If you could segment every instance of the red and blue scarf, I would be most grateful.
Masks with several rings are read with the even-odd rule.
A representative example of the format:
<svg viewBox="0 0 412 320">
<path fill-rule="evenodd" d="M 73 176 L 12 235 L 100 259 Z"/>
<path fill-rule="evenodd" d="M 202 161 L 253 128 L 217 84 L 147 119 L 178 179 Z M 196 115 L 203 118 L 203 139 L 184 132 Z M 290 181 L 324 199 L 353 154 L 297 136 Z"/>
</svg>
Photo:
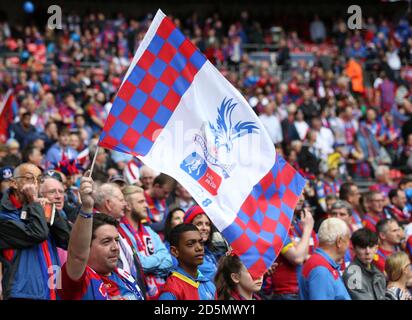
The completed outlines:
<svg viewBox="0 0 412 320">
<path fill-rule="evenodd" d="M 146 256 L 150 256 L 154 254 L 155 250 L 152 238 L 144 225 L 140 222 L 139 222 L 137 230 L 133 228 L 129 221 L 126 217 L 123 217 L 120 226 L 119 231 L 122 236 L 128 243 L 132 249 L 135 255 L 138 251 L 142 255 Z M 145 280 L 147 288 L 147 296 L 149 300 L 157 300 L 161 290 L 165 283 L 165 279 L 149 274 L 145 274 Z"/>
</svg>

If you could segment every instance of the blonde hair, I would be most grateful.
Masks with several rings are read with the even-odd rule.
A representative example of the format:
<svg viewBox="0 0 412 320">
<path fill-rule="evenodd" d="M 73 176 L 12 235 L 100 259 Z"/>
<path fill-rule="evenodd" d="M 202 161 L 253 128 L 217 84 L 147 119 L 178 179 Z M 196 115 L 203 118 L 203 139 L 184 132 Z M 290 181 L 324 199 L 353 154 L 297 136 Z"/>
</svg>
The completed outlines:
<svg viewBox="0 0 412 320">
<path fill-rule="evenodd" d="M 403 270 L 404 266 L 410 263 L 410 260 L 408 256 L 405 252 L 397 252 L 388 257 L 385 263 L 385 271 L 387 275 L 389 281 L 397 281 L 401 278 L 403 274 Z"/>
<path fill-rule="evenodd" d="M 134 185 L 128 185 L 122 191 L 126 201 L 128 201 L 131 195 L 137 193 L 142 193 L 145 191 L 142 188 Z"/>
</svg>

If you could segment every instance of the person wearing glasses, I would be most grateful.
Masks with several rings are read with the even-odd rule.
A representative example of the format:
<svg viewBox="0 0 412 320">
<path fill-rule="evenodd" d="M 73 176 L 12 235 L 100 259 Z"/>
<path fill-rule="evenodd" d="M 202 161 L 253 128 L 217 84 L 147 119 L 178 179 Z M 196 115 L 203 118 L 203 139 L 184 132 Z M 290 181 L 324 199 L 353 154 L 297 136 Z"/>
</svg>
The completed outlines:
<svg viewBox="0 0 412 320">
<path fill-rule="evenodd" d="M 412 295 L 408 291 L 408 287 L 412 287 L 412 267 L 411 262 L 407 254 L 403 252 L 397 252 L 392 255 L 387 259 L 385 267 L 385 271 L 387 275 L 388 279 L 386 294 L 386 300 L 412 300 Z"/>
<path fill-rule="evenodd" d="M 51 204 L 54 204 L 55 214 L 57 211 L 64 220 L 65 220 L 67 224 L 72 225 L 72 223 L 68 221 L 68 216 L 64 210 L 65 202 L 65 192 L 63 184 L 61 181 L 47 174 L 42 180 L 40 186 L 40 195 L 45 198 L 48 199 Z M 67 251 L 61 248 L 57 248 L 58 256 L 59 254 L 60 263 L 63 264 L 67 259 Z M 54 174 L 59 175 L 58 172 Z"/>
<path fill-rule="evenodd" d="M 65 192 L 63 184 L 58 180 L 50 176 L 46 176 L 41 182 L 40 187 L 40 194 L 43 197 L 48 199 L 51 204 L 52 202 L 55 206 L 55 209 L 58 210 L 61 215 L 67 220 L 67 217 L 63 209 L 64 205 L 64 200 Z"/>
<path fill-rule="evenodd" d="M 383 207 L 384 209 L 384 198 L 383 194 L 379 191 L 373 191 L 369 193 L 368 192 L 366 200 L 368 204 L 369 210 L 364 216 L 362 222 L 363 226 L 367 228 L 373 232 L 376 232 L 376 225 L 380 220 L 384 218 Z"/>
<path fill-rule="evenodd" d="M 57 252 L 57 246 L 67 250 L 70 233 L 70 227 L 57 211 L 53 222 L 50 226 L 50 219 L 46 217 L 44 207 L 50 201 L 39 197 L 39 183 L 42 177 L 40 169 L 33 164 L 23 163 L 16 168 L 11 179 L 11 187 L 3 196 L 0 203 L 0 258 L 3 263 L 3 299 L 25 299 L 56 300 L 56 288 L 57 272 L 61 264 Z"/>
</svg>

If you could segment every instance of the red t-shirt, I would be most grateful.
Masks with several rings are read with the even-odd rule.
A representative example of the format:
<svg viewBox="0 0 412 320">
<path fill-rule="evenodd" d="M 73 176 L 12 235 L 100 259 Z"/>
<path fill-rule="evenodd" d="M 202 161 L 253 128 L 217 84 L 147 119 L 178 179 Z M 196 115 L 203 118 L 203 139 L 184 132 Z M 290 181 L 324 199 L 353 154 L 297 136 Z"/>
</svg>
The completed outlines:
<svg viewBox="0 0 412 320">
<path fill-rule="evenodd" d="M 299 290 L 298 285 L 298 279 L 297 274 L 299 266 L 293 264 L 288 261 L 284 256 L 290 248 L 300 241 L 299 233 L 292 225 L 289 232 L 289 237 L 285 242 L 280 254 L 276 261 L 278 265 L 272 275 L 271 279 L 269 279 L 270 284 L 272 293 L 277 294 L 297 294 Z M 312 231 L 309 246 L 309 254 L 313 253 L 317 246 L 317 239 L 316 235 L 314 231 Z"/>
<path fill-rule="evenodd" d="M 365 214 L 362 220 L 362 225 L 363 223 L 364 227 L 376 233 L 376 225 L 380 220 L 381 218 L 378 216 L 373 215 L 369 214 Z"/>
<path fill-rule="evenodd" d="M 375 256 L 373 262 L 380 271 L 383 272 L 385 271 L 385 267 L 386 259 L 394 252 L 385 250 L 380 247 L 379 248 L 376 255 Z"/>
<path fill-rule="evenodd" d="M 122 300 L 141 300 L 143 296 L 138 288 L 132 289 L 132 286 L 126 284 L 128 280 L 131 284 L 135 284 L 134 279 L 127 273 L 119 269 L 113 271 L 110 276 L 101 276 L 88 266 L 86 268 L 81 278 L 76 281 L 70 278 L 67 273 L 66 264 L 64 264 L 61 271 L 61 286 L 58 290 L 59 297 L 64 300 L 109 300 L 113 299 Z"/>
</svg>

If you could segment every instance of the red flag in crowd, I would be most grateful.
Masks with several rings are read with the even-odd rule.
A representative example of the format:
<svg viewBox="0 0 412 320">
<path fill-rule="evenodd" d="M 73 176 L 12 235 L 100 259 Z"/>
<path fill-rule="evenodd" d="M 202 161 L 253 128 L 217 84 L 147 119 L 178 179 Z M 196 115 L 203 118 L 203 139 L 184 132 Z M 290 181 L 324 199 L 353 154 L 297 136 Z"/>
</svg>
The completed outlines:
<svg viewBox="0 0 412 320">
<path fill-rule="evenodd" d="M 17 105 L 11 90 L 9 90 L 6 94 L 4 98 L 0 107 L 0 143 L 5 143 L 9 137 L 9 127 L 12 123 L 15 115 L 17 111 Z"/>
</svg>

